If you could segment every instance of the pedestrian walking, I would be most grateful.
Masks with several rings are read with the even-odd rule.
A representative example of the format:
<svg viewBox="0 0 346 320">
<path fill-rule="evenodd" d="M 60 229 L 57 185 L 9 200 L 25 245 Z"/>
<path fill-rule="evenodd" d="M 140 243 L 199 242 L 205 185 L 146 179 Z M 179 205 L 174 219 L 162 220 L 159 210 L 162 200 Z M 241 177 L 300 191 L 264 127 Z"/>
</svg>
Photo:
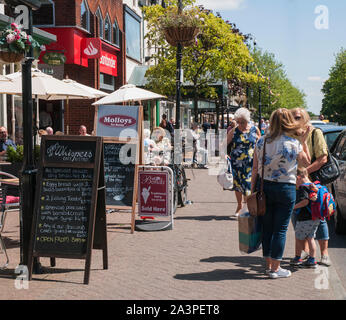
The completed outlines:
<svg viewBox="0 0 346 320">
<path fill-rule="evenodd" d="M 257 174 L 261 174 L 264 144 L 266 142 L 264 160 L 264 174 L 263 178 L 264 192 L 266 196 L 266 210 L 265 214 L 262 218 L 263 226 L 263 232 L 262 245 L 263 253 L 266 263 L 266 272 L 270 278 L 283 278 L 291 276 L 291 272 L 280 267 L 280 263 L 283 256 L 286 240 L 286 235 L 291 216 L 296 200 L 296 177 L 298 164 L 301 166 L 306 166 L 310 163 L 310 159 L 306 142 L 308 132 L 302 133 L 300 126 L 295 120 L 289 110 L 282 108 L 274 111 L 270 118 L 270 125 L 268 133 L 259 139 L 255 148 L 251 184 L 251 188 L 252 194 L 258 187 L 259 180 Z M 294 134 L 299 137 L 299 141 L 289 136 Z"/>
<path fill-rule="evenodd" d="M 314 238 L 319 225 L 319 220 L 312 220 L 311 203 L 312 188 L 314 188 L 313 192 L 315 192 L 317 197 L 317 187 L 310 180 L 306 168 L 298 168 L 297 173 L 297 197 L 293 215 L 295 222 L 294 226 L 296 241 L 296 255 L 291 261 L 291 265 L 308 267 L 311 268 L 316 268 L 317 264 L 316 259 L 316 244 Z M 303 262 L 301 254 L 305 246 L 306 241 L 308 244 L 310 256 Z"/>
<path fill-rule="evenodd" d="M 317 171 L 327 162 L 328 158 L 328 147 L 324 137 L 322 131 L 314 128 L 310 122 L 310 117 L 308 113 L 305 109 L 296 108 L 291 111 L 296 121 L 298 121 L 301 126 L 304 130 L 309 130 L 309 134 L 307 138 L 307 143 L 309 152 L 311 159 L 311 163 L 307 166 L 307 170 L 310 175 Z M 329 234 L 328 225 L 325 220 L 321 220 L 318 229 L 316 233 L 316 239 L 318 240 L 321 254 L 321 258 L 320 263 L 326 266 L 330 266 L 331 264 L 328 251 Z M 305 242 L 304 251 L 308 253 L 309 251 L 307 242 L 306 244 Z M 314 140 L 314 146 L 312 143 L 312 137 Z"/>
<path fill-rule="evenodd" d="M 254 150 L 256 143 L 260 136 L 260 133 L 257 127 L 250 125 L 250 113 L 248 109 L 244 108 L 240 108 L 235 112 L 234 117 L 237 124 L 227 135 L 227 146 L 230 146 L 231 150 L 230 155 L 235 193 L 237 201 L 237 208 L 235 214 L 237 217 L 243 206 L 243 197 L 250 195 L 251 191 L 251 177 L 252 171 Z"/>
<path fill-rule="evenodd" d="M 173 139 L 174 135 L 174 128 L 172 124 L 167 120 L 167 118 L 166 114 L 163 114 L 162 117 L 162 119 L 160 123 L 159 127 L 163 128 L 163 129 L 168 131 L 172 139 Z"/>
</svg>

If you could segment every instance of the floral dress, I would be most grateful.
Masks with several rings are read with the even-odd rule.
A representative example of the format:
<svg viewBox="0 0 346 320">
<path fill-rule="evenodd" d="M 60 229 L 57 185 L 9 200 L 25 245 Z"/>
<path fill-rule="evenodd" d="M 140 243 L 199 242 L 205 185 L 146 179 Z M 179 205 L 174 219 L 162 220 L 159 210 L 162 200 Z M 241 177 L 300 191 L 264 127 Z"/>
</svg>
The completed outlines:
<svg viewBox="0 0 346 320">
<path fill-rule="evenodd" d="M 240 192 L 244 195 L 251 195 L 251 177 L 253 161 L 254 149 L 256 144 L 257 138 L 257 131 L 255 126 L 252 126 L 248 132 L 242 132 L 236 127 L 233 138 L 231 144 L 231 150 L 230 155 L 232 168 L 232 172 L 234 181 L 234 190 Z"/>
</svg>

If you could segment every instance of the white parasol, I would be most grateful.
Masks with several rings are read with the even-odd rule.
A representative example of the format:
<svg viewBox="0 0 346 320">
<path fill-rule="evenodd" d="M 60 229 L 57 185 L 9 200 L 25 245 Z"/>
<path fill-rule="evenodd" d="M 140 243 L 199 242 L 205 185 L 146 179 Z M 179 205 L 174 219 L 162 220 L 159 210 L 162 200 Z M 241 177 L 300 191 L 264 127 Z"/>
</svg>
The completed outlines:
<svg viewBox="0 0 346 320">
<path fill-rule="evenodd" d="M 121 87 L 117 90 L 105 97 L 92 104 L 95 105 L 103 105 L 129 102 L 136 101 L 152 100 L 166 98 L 166 97 L 144 89 L 139 88 L 132 84 L 128 84 Z"/>
</svg>

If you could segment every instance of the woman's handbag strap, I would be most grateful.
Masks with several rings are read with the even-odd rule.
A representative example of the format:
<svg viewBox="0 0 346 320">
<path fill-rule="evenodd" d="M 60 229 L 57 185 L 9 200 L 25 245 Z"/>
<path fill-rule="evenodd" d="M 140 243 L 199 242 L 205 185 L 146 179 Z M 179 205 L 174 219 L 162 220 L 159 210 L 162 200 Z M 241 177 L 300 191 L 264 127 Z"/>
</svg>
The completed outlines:
<svg viewBox="0 0 346 320">
<path fill-rule="evenodd" d="M 261 180 L 261 184 L 260 189 L 261 193 L 263 193 L 264 183 L 264 168 L 265 156 L 266 142 L 266 138 L 264 138 L 263 154 L 262 161 L 262 169 Z"/>
</svg>

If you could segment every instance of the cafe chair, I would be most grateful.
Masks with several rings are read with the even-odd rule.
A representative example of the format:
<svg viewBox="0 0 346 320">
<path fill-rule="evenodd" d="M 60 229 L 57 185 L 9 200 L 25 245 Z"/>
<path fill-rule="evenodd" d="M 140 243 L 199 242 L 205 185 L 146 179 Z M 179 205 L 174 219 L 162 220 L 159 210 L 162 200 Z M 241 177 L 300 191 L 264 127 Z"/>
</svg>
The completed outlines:
<svg viewBox="0 0 346 320">
<path fill-rule="evenodd" d="M 5 243 L 2 234 L 4 230 L 7 213 L 14 211 L 19 211 L 20 207 L 20 198 L 18 197 L 11 196 L 7 194 L 8 187 L 9 185 L 1 181 L 3 179 L 18 179 L 18 178 L 8 173 L 0 171 L 0 203 L 1 212 L 0 223 L 0 253 L 4 253 L 6 258 L 6 263 L 0 266 L 0 269 L 3 269 L 7 267 L 9 262 L 9 258 L 6 249 Z"/>
</svg>

